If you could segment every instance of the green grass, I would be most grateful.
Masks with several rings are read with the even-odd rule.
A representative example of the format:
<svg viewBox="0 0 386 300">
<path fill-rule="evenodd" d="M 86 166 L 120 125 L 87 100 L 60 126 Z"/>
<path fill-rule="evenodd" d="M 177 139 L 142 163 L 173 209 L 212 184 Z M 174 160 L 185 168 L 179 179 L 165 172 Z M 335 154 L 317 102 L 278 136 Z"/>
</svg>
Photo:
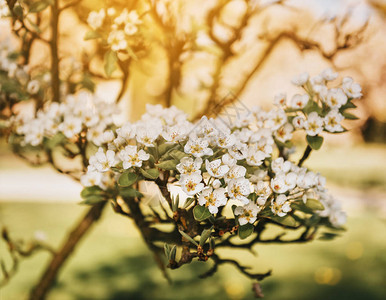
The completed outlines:
<svg viewBox="0 0 386 300">
<path fill-rule="evenodd" d="M 113 213 L 109 208 L 102 219 L 82 243 L 63 269 L 60 278 L 48 299 L 52 300 L 81 299 L 246 299 L 252 299 L 251 282 L 231 266 L 221 266 L 218 273 L 213 277 L 199 280 L 197 276 L 209 268 L 209 264 L 197 262 L 174 271 L 168 271 L 174 283 L 169 285 L 158 270 L 152 257 L 130 221 Z M 256 245 L 254 249 L 259 253 L 256 257 L 248 252 L 239 251 L 237 256 L 242 264 L 251 264 L 254 271 L 264 272 L 272 268 L 274 275 L 261 282 L 267 299 L 351 299 L 385 299 L 386 258 L 384 254 L 386 243 L 384 236 L 386 222 L 373 212 L 365 211 L 361 215 L 350 218 L 347 226 L 349 230 L 336 240 L 328 242 L 317 241 L 304 245 Z M 15 238 L 30 238 L 36 229 L 46 231 L 50 244 L 58 246 L 66 231 L 83 212 L 84 207 L 74 204 L 0 203 L 0 218 Z M 17 274 L 7 286 L 0 290 L 1 300 L 13 300 L 26 299 L 28 292 L 37 280 L 49 258 L 48 254 L 40 253 L 23 261 Z M 6 257 L 5 245 L 1 243 L 1 256 Z M 220 254 L 225 257 L 230 256 L 229 250 L 223 250 Z"/>
</svg>

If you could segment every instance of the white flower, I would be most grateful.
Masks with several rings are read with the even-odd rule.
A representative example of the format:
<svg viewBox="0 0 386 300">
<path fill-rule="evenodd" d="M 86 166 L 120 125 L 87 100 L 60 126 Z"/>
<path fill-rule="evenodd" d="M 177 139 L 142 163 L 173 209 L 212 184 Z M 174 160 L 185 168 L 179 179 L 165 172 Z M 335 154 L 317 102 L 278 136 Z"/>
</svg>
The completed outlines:
<svg viewBox="0 0 386 300">
<path fill-rule="evenodd" d="M 209 144 L 207 140 L 208 139 L 200 138 L 196 138 L 194 139 L 189 139 L 184 148 L 184 152 L 190 154 L 191 154 L 196 157 L 200 157 L 206 155 L 213 155 L 213 150 L 209 148 L 208 149 Z"/>
<path fill-rule="evenodd" d="M 206 166 L 206 169 L 210 176 L 217 178 L 221 178 L 225 176 L 225 174 L 229 171 L 230 167 L 226 165 L 222 165 L 222 160 L 220 159 L 218 159 L 211 162 L 210 163 L 207 159 L 205 162 Z"/>
<path fill-rule="evenodd" d="M 288 173 L 287 173 L 284 180 L 286 185 L 289 191 L 295 188 L 297 183 L 297 174 L 294 172 L 290 172 Z"/>
<path fill-rule="evenodd" d="M 246 159 L 247 164 L 251 166 L 260 166 L 263 162 L 266 156 L 266 154 L 262 151 L 259 150 L 256 144 L 254 144 L 248 147 L 248 151 Z"/>
<path fill-rule="evenodd" d="M 272 171 L 277 175 L 278 174 L 286 173 L 290 171 L 292 164 L 290 161 L 284 161 L 284 157 L 280 157 L 272 161 L 271 166 Z"/>
<path fill-rule="evenodd" d="M 248 153 L 248 149 L 247 145 L 241 142 L 238 142 L 228 149 L 230 155 L 237 160 L 240 160 L 245 159 Z"/>
<path fill-rule="evenodd" d="M 81 176 L 81 184 L 86 187 L 96 186 L 100 186 L 100 185 L 102 181 L 103 174 L 97 171 L 90 171 L 85 174 Z"/>
<path fill-rule="evenodd" d="M 222 156 L 222 161 L 224 164 L 230 166 L 228 167 L 232 167 L 236 165 L 237 161 L 236 159 L 232 157 L 229 153 L 227 153 Z"/>
<path fill-rule="evenodd" d="M 294 77 L 291 81 L 294 85 L 298 86 L 302 86 L 307 83 L 307 82 L 309 78 L 309 74 L 306 72 L 300 74 L 299 75 Z"/>
<path fill-rule="evenodd" d="M 337 109 L 333 109 L 324 117 L 324 121 L 325 129 L 330 132 L 340 132 L 344 130 L 340 123 L 344 120 L 344 118 L 342 114 L 341 115 Z"/>
<path fill-rule="evenodd" d="M 225 180 L 228 181 L 232 179 L 236 179 L 242 177 L 244 177 L 246 173 L 246 168 L 242 166 L 236 165 L 234 165 L 229 171 L 226 175 L 226 176 Z"/>
<path fill-rule="evenodd" d="M 263 206 L 266 202 L 269 196 L 271 195 L 272 191 L 271 186 L 270 188 L 269 182 L 263 181 L 258 181 L 256 185 L 255 184 L 254 189 L 257 195 L 258 195 L 257 202 L 260 206 Z"/>
<path fill-rule="evenodd" d="M 158 137 L 160 133 L 159 128 L 152 127 L 148 126 L 141 126 L 136 129 L 136 140 L 144 145 L 148 147 L 154 147 L 154 143 L 155 141 Z"/>
<path fill-rule="evenodd" d="M 59 126 L 59 130 L 63 132 L 63 133 L 67 138 L 71 138 L 75 136 L 77 134 L 81 132 L 82 128 L 82 120 L 79 118 L 74 117 L 70 116 L 66 116 L 63 122 Z"/>
<path fill-rule="evenodd" d="M 357 83 L 355 83 L 351 77 L 344 77 L 343 79 L 342 86 L 343 90 L 349 98 L 361 98 L 362 96 L 362 92 L 361 86 Z"/>
<path fill-rule="evenodd" d="M 138 32 L 138 28 L 135 24 L 131 23 L 127 23 L 124 28 L 124 32 L 128 35 L 133 35 Z"/>
<path fill-rule="evenodd" d="M 251 202 L 244 206 L 239 206 L 235 208 L 234 214 L 240 217 L 238 217 L 238 221 L 241 226 L 246 224 L 248 223 L 252 224 L 256 221 L 257 217 L 257 214 L 260 212 L 261 208 L 252 202 Z"/>
<path fill-rule="evenodd" d="M 334 89 L 330 89 L 327 94 L 327 97 L 324 98 L 327 105 L 332 108 L 339 108 L 343 105 L 346 104 L 348 99 L 346 94 L 344 93 L 342 89 L 338 88 Z"/>
<path fill-rule="evenodd" d="M 340 227 L 344 225 L 346 223 L 347 219 L 347 214 L 343 211 L 339 210 L 337 211 L 332 211 L 332 212 L 329 217 L 329 220 L 331 224 L 335 227 Z"/>
<path fill-rule="evenodd" d="M 207 187 L 203 189 L 198 201 L 199 205 L 208 207 L 210 213 L 215 214 L 218 212 L 218 207 L 226 205 L 227 201 L 227 199 L 225 195 L 226 190 L 224 188 L 220 188 L 213 190 L 213 188 L 211 187 Z"/>
<path fill-rule="evenodd" d="M 101 9 L 99 12 L 93 11 L 89 13 L 87 20 L 87 22 L 91 28 L 95 29 L 93 30 L 100 28 L 102 25 L 105 17 L 105 13 L 104 9 Z"/>
<path fill-rule="evenodd" d="M 115 138 L 114 132 L 112 130 L 108 130 L 104 132 L 103 133 L 103 143 L 108 143 L 112 142 Z"/>
<path fill-rule="evenodd" d="M 295 128 L 300 129 L 304 128 L 305 120 L 303 116 L 297 116 L 293 119 L 292 123 Z"/>
<path fill-rule="evenodd" d="M 143 150 L 141 150 L 137 151 L 137 146 L 127 145 L 124 149 L 119 152 L 119 156 L 121 159 L 123 163 L 123 167 L 124 169 L 128 169 L 134 166 L 137 167 L 141 167 L 143 162 L 143 161 L 147 161 L 150 157 L 150 155 Z"/>
<path fill-rule="evenodd" d="M 277 130 L 274 135 L 275 135 L 276 139 L 281 142 L 284 143 L 292 138 L 292 133 L 294 129 L 292 125 L 290 123 L 286 123 L 286 124 Z"/>
<path fill-rule="evenodd" d="M 268 118 L 266 122 L 267 127 L 271 129 L 273 131 L 278 129 L 287 122 L 287 116 L 284 110 L 280 109 L 278 110 L 271 110 L 268 114 Z"/>
<path fill-rule="evenodd" d="M 324 122 L 322 118 L 320 117 L 319 116 L 317 112 L 311 112 L 308 116 L 307 120 L 304 125 L 307 135 L 311 136 L 315 136 L 322 132 L 323 128 L 323 124 Z"/>
<path fill-rule="evenodd" d="M 280 194 L 285 193 L 288 189 L 288 187 L 285 180 L 286 179 L 285 175 L 282 174 L 277 176 L 276 177 L 271 179 L 271 187 L 273 191 L 274 192 Z"/>
<path fill-rule="evenodd" d="M 297 181 L 297 186 L 304 189 L 307 189 L 317 185 L 318 183 L 318 176 L 313 172 L 310 171 L 305 174 L 298 174 Z"/>
<path fill-rule="evenodd" d="M 287 197 L 283 194 L 281 194 L 276 197 L 276 199 L 271 199 L 271 210 L 274 214 L 279 216 L 280 217 L 284 217 L 287 213 L 291 211 L 290 203 L 291 202 L 287 201 Z"/>
<path fill-rule="evenodd" d="M 10 13 L 8 5 L 6 1 L 4 0 L 0 0 L 0 18 L 8 16 Z"/>
<path fill-rule="evenodd" d="M 34 95 L 38 93 L 40 88 L 40 84 L 39 81 L 36 80 L 32 80 L 28 83 L 27 88 L 27 92 L 32 95 Z"/>
<path fill-rule="evenodd" d="M 201 182 L 202 180 L 202 176 L 198 174 L 194 173 L 190 175 L 181 175 L 179 182 L 183 190 L 187 195 L 192 196 L 198 193 L 203 190 L 204 186 L 205 185 Z"/>
<path fill-rule="evenodd" d="M 291 100 L 291 104 L 290 106 L 295 109 L 302 109 L 305 107 L 309 100 L 309 96 L 306 94 L 303 95 L 297 94 L 293 96 Z"/>
<path fill-rule="evenodd" d="M 286 94 L 284 93 L 279 93 L 274 96 L 274 104 L 278 106 L 285 106 L 286 104 Z"/>
<path fill-rule="evenodd" d="M 321 75 L 326 81 L 330 81 L 334 80 L 338 77 L 338 73 L 334 72 L 333 71 L 331 68 L 328 68 L 324 70 L 321 74 Z"/>
<path fill-rule="evenodd" d="M 89 129 L 87 132 L 87 139 L 92 142 L 97 146 L 101 146 L 101 145 L 103 142 L 103 133 L 104 127 L 97 126 L 99 127 L 94 127 Z"/>
<path fill-rule="evenodd" d="M 235 136 L 232 134 L 228 134 L 218 133 L 215 137 L 215 141 L 217 145 L 218 146 L 222 148 L 226 148 L 226 149 L 231 147 L 235 144 L 236 140 Z"/>
<path fill-rule="evenodd" d="M 180 125 L 182 124 L 176 124 L 176 125 L 168 127 L 161 133 L 162 136 L 166 141 L 176 143 L 185 139 L 187 133 L 186 128 L 187 127 Z"/>
<path fill-rule="evenodd" d="M 239 178 L 233 179 L 229 181 L 228 186 L 228 195 L 233 199 L 235 199 L 241 201 L 245 204 L 248 204 L 250 200 L 245 196 L 248 196 L 251 192 L 250 181 L 242 177 Z"/>
<path fill-rule="evenodd" d="M 117 51 L 126 49 L 128 45 L 127 40 L 126 40 L 124 31 L 120 30 L 114 30 L 110 32 L 109 35 L 107 39 L 108 44 L 110 44 L 113 51 Z"/>
<path fill-rule="evenodd" d="M 199 157 L 194 160 L 193 159 L 188 157 L 183 157 L 185 158 L 182 158 L 179 164 L 177 164 L 176 168 L 179 172 L 180 173 L 186 175 L 197 174 L 201 174 L 200 168 L 201 168 L 202 163 L 202 159 Z"/>
<path fill-rule="evenodd" d="M 93 171 L 96 170 L 99 172 L 105 172 L 109 170 L 110 168 L 116 164 L 115 152 L 111 150 L 107 150 L 105 154 L 104 149 L 100 147 L 95 155 L 91 156 L 89 162 L 89 171 Z"/>
</svg>

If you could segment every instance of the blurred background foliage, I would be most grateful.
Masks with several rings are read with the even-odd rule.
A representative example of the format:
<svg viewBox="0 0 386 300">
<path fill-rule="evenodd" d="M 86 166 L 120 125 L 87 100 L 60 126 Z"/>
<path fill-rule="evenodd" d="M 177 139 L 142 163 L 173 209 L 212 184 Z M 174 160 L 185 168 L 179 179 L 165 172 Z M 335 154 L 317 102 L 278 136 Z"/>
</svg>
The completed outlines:
<svg viewBox="0 0 386 300">
<path fill-rule="evenodd" d="M 350 75 L 363 86 L 364 98 L 358 102 L 360 109 L 360 120 L 348 124 L 352 131 L 342 136 L 329 138 L 323 152 L 314 152 L 307 165 L 327 176 L 331 190 L 341 199 L 349 216 L 348 231 L 332 242 L 317 241 L 306 245 L 255 245 L 257 257 L 245 252 L 243 259 L 254 262 L 257 271 L 273 269 L 274 275 L 261 283 L 267 299 L 386 299 L 385 227 L 386 223 L 386 157 L 385 153 L 386 91 L 386 5 L 384 0 L 354 1 L 293 0 L 289 1 L 254 1 L 264 9 L 243 23 L 244 1 L 158 1 L 166 3 L 160 21 L 147 24 L 149 42 L 142 57 L 118 68 L 109 79 L 103 74 L 103 50 L 95 41 L 85 41 L 84 36 L 89 29 L 86 22 L 88 13 L 104 6 L 146 6 L 148 1 L 62 1 L 75 6 L 61 14 L 59 49 L 62 79 L 71 73 L 70 66 L 80 68 L 83 74 L 89 74 L 99 95 L 112 100 L 122 92 L 121 107 L 133 121 L 143 114 L 146 103 L 173 105 L 185 110 L 193 118 L 203 113 L 215 113 L 216 104 L 231 92 L 247 106 L 257 105 L 268 106 L 275 94 L 285 91 L 294 92 L 289 82 L 293 75 L 305 71 L 315 74 L 331 65 L 343 75 Z M 250 282 L 230 266 L 223 266 L 223 271 L 205 280 L 196 277 L 209 267 L 198 262 L 171 273 L 172 285 L 168 285 L 130 221 L 107 211 L 100 222 L 65 267 L 49 299 L 219 299 L 249 299 L 253 297 Z M 79 185 L 47 168 L 32 170 L 8 151 L 3 138 L 0 149 L 0 224 L 8 227 L 14 239 L 29 239 L 35 236 L 58 248 L 66 230 L 83 214 L 83 207 L 75 204 L 80 201 Z M 40 253 L 21 262 L 17 276 L 0 291 L 1 299 L 24 299 L 49 260 L 49 254 Z M 30 63 L 33 68 L 50 69 L 49 48 L 44 42 L 37 41 L 32 45 Z M 6 38 L 10 23 L 0 20 L 0 39 Z M 209 12 L 218 4 L 225 8 L 211 20 Z M 5 244 L 1 242 L 1 256 L 8 260 Z M 43 19 L 41 26 L 47 28 L 49 18 Z"/>
</svg>

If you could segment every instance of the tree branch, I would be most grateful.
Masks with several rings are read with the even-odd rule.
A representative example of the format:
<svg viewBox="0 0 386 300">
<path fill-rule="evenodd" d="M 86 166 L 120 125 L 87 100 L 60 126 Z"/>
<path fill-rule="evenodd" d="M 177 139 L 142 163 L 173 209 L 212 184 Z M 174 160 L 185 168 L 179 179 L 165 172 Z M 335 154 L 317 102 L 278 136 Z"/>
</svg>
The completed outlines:
<svg viewBox="0 0 386 300">
<path fill-rule="evenodd" d="M 107 202 L 101 202 L 91 207 L 85 215 L 81 220 L 74 228 L 67 238 L 59 251 L 55 255 L 51 261 L 46 268 L 38 283 L 31 292 L 29 299 L 32 300 L 39 300 L 44 299 L 47 293 L 56 279 L 58 275 L 59 271 L 67 259 L 74 251 L 76 247 L 80 241 L 91 228 L 94 223 L 100 218 L 103 210 Z"/>
</svg>

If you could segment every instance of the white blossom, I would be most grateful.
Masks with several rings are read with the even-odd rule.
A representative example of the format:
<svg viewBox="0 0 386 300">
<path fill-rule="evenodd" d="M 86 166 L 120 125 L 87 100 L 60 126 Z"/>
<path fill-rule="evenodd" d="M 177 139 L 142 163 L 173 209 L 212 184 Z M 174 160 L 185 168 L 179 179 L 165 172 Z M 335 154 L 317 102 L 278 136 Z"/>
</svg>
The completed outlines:
<svg viewBox="0 0 386 300">
<path fill-rule="evenodd" d="M 343 80 L 342 87 L 347 96 L 354 99 L 362 97 L 362 91 L 361 86 L 357 83 L 355 83 L 351 77 L 344 77 Z"/>
<path fill-rule="evenodd" d="M 221 178 L 225 176 L 225 175 L 229 170 L 230 169 L 228 165 L 222 165 L 222 161 L 221 159 L 217 159 L 211 162 L 210 162 L 207 160 L 205 161 L 206 169 L 210 176 L 217 178 Z"/>
<path fill-rule="evenodd" d="M 195 138 L 193 139 L 189 139 L 185 146 L 184 147 L 184 151 L 187 153 L 191 154 L 196 157 L 201 157 L 205 155 L 211 155 L 213 154 L 213 150 L 207 146 L 209 146 L 208 140 L 204 138 Z"/>
<path fill-rule="evenodd" d="M 205 206 L 209 209 L 210 213 L 215 214 L 218 212 L 218 207 L 226 205 L 227 201 L 227 199 L 225 194 L 226 190 L 223 188 L 218 188 L 213 190 L 213 188 L 211 187 L 207 187 L 203 189 L 201 194 L 198 200 L 199 205 L 204 206 Z"/>
<path fill-rule="evenodd" d="M 143 161 L 147 161 L 150 157 L 150 155 L 143 150 L 142 149 L 138 151 L 137 146 L 127 145 L 124 149 L 119 152 L 119 156 L 123 163 L 123 167 L 124 169 L 128 169 L 134 166 L 137 167 L 141 167 L 143 162 Z"/>
<path fill-rule="evenodd" d="M 251 192 L 250 182 L 246 179 L 241 177 L 239 178 L 233 179 L 228 182 L 228 195 L 233 199 L 239 200 L 245 204 L 249 203 L 250 200 L 247 197 Z"/>
<path fill-rule="evenodd" d="M 318 114 L 317 112 L 312 112 L 308 115 L 307 120 L 304 125 L 307 135 L 311 136 L 315 136 L 322 132 L 323 128 L 324 121 L 323 120 Z"/>
<path fill-rule="evenodd" d="M 201 168 L 202 163 L 202 159 L 199 157 L 198 157 L 194 159 L 189 157 L 186 157 L 182 158 L 179 164 L 177 164 L 176 169 L 180 172 L 178 173 L 186 175 L 197 174 L 201 174 L 200 168 Z"/>
<path fill-rule="evenodd" d="M 103 148 L 100 147 L 96 153 L 96 154 L 90 157 L 89 164 L 90 164 L 88 169 L 91 171 L 97 170 L 99 172 L 105 172 L 109 171 L 110 168 L 116 164 L 115 152 L 111 150 L 106 150 L 108 151 L 104 152 Z"/>
<path fill-rule="evenodd" d="M 203 190 L 204 186 L 205 185 L 201 182 L 203 177 L 199 174 L 195 173 L 188 175 L 181 175 L 179 182 L 183 190 L 187 195 L 192 196 L 198 193 Z"/>
<path fill-rule="evenodd" d="M 290 107 L 296 109 L 302 109 L 305 107 L 309 100 L 309 96 L 306 94 L 303 95 L 297 94 L 292 97 Z"/>
<path fill-rule="evenodd" d="M 235 216 L 238 216 L 238 221 L 241 226 L 246 224 L 248 223 L 252 224 L 256 221 L 257 217 L 257 214 L 260 212 L 261 208 L 257 205 L 252 202 L 251 202 L 244 206 L 240 206 L 236 207 L 234 212 Z"/>
<path fill-rule="evenodd" d="M 307 82 L 309 78 L 309 74 L 306 72 L 304 72 L 294 77 L 291 81 L 294 85 L 298 86 L 302 86 L 307 83 Z"/>
<path fill-rule="evenodd" d="M 340 132 L 344 130 L 340 123 L 344 120 L 344 118 L 342 114 L 341 115 L 337 109 L 332 109 L 324 118 L 324 126 L 327 131 L 332 132 Z"/>
<path fill-rule="evenodd" d="M 287 201 L 287 197 L 283 194 L 281 194 L 276 197 L 276 199 L 271 199 L 271 210 L 274 214 L 279 216 L 280 217 L 284 217 L 287 213 L 291 211 L 290 203 L 291 202 Z"/>
<path fill-rule="evenodd" d="M 105 13 L 104 9 L 102 9 L 97 12 L 95 11 L 91 11 L 88 16 L 87 21 L 87 22 L 91 28 L 92 28 L 95 30 L 101 27 L 104 21 L 105 17 Z"/>
</svg>

